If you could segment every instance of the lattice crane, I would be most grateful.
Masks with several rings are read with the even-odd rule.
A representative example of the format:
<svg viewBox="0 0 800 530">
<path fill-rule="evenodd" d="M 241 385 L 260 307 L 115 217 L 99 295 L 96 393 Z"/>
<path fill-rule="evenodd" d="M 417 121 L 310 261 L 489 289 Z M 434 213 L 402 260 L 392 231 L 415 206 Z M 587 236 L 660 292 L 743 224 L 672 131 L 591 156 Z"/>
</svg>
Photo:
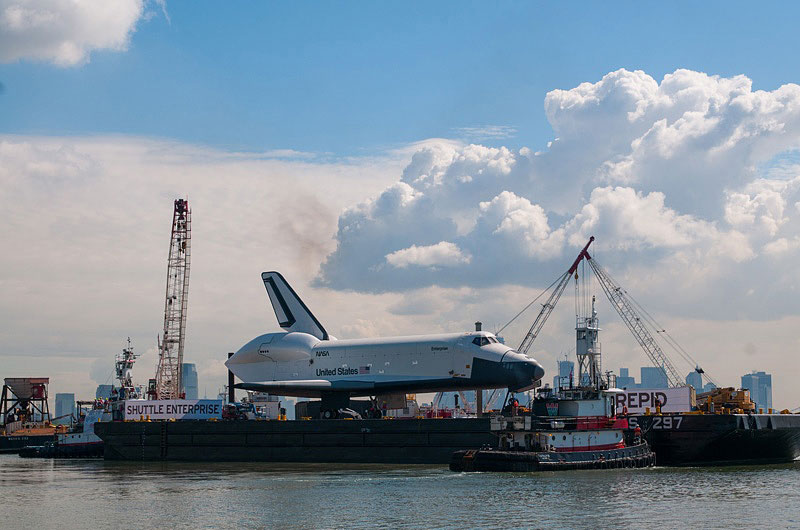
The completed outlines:
<svg viewBox="0 0 800 530">
<path fill-rule="evenodd" d="M 182 397 L 182 368 L 186 325 L 191 246 L 191 212 L 187 200 L 177 199 L 174 203 L 173 219 L 168 260 L 163 334 L 158 340 L 159 350 L 159 358 L 155 381 L 155 399 L 178 399 Z"/>
<path fill-rule="evenodd" d="M 653 365 L 663 369 L 667 378 L 669 385 L 673 387 L 684 386 L 683 380 L 671 360 L 664 352 L 654 337 L 647 328 L 644 321 L 636 308 L 636 304 L 630 297 L 590 255 L 587 250 L 595 238 L 591 237 L 570 268 L 555 281 L 545 292 L 553 288 L 551 293 L 525 337 L 518 348 L 519 353 L 526 354 L 550 315 L 582 260 L 586 260 L 597 278 L 611 304 L 625 323 Z M 702 369 L 697 366 L 696 371 L 703 374 Z"/>
</svg>

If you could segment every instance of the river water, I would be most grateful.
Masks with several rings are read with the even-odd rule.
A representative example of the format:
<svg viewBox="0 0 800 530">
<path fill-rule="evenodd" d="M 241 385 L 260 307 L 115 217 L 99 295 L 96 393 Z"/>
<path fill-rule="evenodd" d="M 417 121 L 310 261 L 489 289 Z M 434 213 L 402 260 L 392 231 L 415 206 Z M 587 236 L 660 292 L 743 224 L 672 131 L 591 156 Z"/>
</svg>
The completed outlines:
<svg viewBox="0 0 800 530">
<path fill-rule="evenodd" d="M 453 473 L 441 466 L 417 466 L 282 464 L 123 463 L 98 460 L 39 460 L 0 455 L 0 528 L 102 528 L 115 529 L 170 528 L 457 528 L 609 528 L 613 527 L 800 528 L 800 463 L 757 467 L 696 468 L 666 468 L 518 474 L 482 473 Z"/>
</svg>

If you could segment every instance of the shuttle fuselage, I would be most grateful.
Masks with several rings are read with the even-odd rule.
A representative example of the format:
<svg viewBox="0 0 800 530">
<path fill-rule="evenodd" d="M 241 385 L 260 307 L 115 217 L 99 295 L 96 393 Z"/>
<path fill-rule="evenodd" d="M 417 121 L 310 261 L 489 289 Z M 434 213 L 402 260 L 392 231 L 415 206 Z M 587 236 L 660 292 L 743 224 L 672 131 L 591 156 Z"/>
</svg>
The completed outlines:
<svg viewBox="0 0 800 530">
<path fill-rule="evenodd" d="M 515 391 L 530 389 L 543 377 L 544 371 L 539 363 L 503 344 L 492 333 L 476 332 L 345 340 L 333 339 L 278 272 L 266 272 L 262 277 L 280 325 L 285 331 L 260 335 L 240 348 L 225 364 L 243 382 L 235 386 L 242 389 L 264 391 L 279 395 L 329 398 L 335 394 L 350 396 L 373 396 L 386 393 L 450 391 L 464 389 L 508 388 Z"/>
</svg>

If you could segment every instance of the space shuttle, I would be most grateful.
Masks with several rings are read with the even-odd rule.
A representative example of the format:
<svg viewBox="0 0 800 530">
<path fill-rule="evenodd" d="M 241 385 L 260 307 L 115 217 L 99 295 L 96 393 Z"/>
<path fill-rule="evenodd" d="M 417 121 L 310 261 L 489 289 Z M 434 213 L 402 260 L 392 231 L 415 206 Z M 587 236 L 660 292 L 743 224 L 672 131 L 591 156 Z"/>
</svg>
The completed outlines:
<svg viewBox="0 0 800 530">
<path fill-rule="evenodd" d="M 338 340 L 330 335 L 280 273 L 272 271 L 262 273 L 262 279 L 279 324 L 283 331 L 260 335 L 242 346 L 225 364 L 241 382 L 234 387 L 286 396 L 322 398 L 322 409 L 332 411 L 348 406 L 350 397 L 363 396 L 375 397 L 390 394 L 505 388 L 515 391 L 524 391 L 537 386 L 544 374 L 544 369 L 537 361 L 501 343 L 493 334 L 482 331 L 379 338 Z"/>
</svg>

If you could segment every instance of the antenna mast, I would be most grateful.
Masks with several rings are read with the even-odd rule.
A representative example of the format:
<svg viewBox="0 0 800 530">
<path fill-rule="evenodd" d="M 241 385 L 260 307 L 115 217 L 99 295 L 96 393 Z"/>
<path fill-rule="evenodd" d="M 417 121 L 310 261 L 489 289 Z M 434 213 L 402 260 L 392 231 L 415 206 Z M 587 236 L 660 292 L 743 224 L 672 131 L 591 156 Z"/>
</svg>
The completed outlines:
<svg viewBox="0 0 800 530">
<path fill-rule="evenodd" d="M 156 399 L 178 399 L 182 397 L 182 369 L 186 323 L 191 247 L 191 211 L 186 200 L 178 199 L 174 201 L 174 209 L 168 262 L 163 334 L 159 340 L 159 360 L 156 375 Z"/>
</svg>

